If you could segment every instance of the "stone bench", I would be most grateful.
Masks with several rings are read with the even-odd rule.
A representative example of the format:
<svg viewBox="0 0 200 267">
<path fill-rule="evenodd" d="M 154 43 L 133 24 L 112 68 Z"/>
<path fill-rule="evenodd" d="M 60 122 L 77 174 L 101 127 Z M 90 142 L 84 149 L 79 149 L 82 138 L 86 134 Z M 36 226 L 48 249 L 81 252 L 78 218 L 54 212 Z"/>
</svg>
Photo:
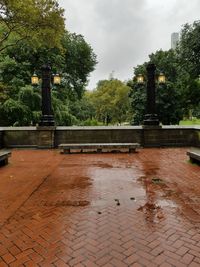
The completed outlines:
<svg viewBox="0 0 200 267">
<path fill-rule="evenodd" d="M 12 156 L 11 155 L 11 152 L 9 151 L 2 151 L 4 150 L 0 151 L 0 166 L 4 166 L 4 165 L 8 164 L 8 157 Z"/>
<path fill-rule="evenodd" d="M 64 151 L 60 153 L 67 154 L 71 153 L 71 150 L 80 150 L 80 152 L 83 152 L 83 150 L 94 150 L 99 153 L 101 153 L 103 149 L 108 149 L 117 150 L 124 149 L 128 149 L 129 153 L 135 152 L 136 150 L 136 148 L 140 147 L 140 144 L 136 143 L 87 143 L 83 144 L 60 144 L 58 147 Z"/>
<path fill-rule="evenodd" d="M 190 159 L 192 162 L 200 164 L 200 149 L 196 148 L 194 149 L 193 149 L 187 152 L 187 154 L 190 158 Z"/>
</svg>

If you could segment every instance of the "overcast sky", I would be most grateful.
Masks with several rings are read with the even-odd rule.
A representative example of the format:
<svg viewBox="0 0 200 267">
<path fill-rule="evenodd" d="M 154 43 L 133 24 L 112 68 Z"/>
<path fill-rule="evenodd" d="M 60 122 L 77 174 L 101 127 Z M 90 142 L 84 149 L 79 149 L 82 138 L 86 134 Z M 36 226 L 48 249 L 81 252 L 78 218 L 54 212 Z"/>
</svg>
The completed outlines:
<svg viewBox="0 0 200 267">
<path fill-rule="evenodd" d="M 122 80 L 126 80 L 131 78 L 133 74 L 133 67 L 147 60 L 149 54 L 159 49 L 168 50 L 171 46 L 171 33 L 180 31 L 182 25 L 187 22 L 191 23 L 195 20 L 200 20 L 200 0 L 58 0 L 61 6 L 65 9 L 66 27 L 70 32 L 75 32 L 84 36 L 86 41 L 91 45 L 94 51 L 97 56 L 98 64 L 95 71 L 91 74 L 90 78 L 89 89 L 93 89 L 99 80 L 108 78 L 110 73 L 114 72 L 114 77 Z"/>
</svg>

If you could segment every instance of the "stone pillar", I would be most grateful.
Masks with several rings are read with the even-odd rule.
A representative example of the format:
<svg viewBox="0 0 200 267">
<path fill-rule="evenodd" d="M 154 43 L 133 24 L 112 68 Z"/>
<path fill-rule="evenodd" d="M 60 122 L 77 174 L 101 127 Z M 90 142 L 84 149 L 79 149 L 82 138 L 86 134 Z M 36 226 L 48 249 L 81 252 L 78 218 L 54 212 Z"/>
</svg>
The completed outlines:
<svg viewBox="0 0 200 267">
<path fill-rule="evenodd" d="M 55 129 L 57 129 L 53 126 L 39 126 L 37 127 L 38 135 L 38 148 L 47 149 L 49 148 L 50 149 L 55 147 L 54 142 L 55 144 L 55 138 L 54 140 L 55 133 Z"/>
</svg>

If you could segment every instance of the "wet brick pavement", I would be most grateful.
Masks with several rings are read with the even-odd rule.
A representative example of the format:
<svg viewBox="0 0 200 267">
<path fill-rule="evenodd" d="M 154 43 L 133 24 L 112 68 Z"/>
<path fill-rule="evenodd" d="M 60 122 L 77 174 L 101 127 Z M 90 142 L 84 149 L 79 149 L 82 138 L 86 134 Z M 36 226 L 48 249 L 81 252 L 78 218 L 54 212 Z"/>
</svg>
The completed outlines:
<svg viewBox="0 0 200 267">
<path fill-rule="evenodd" d="M 200 266 L 200 167 L 189 163 L 186 154 L 186 149 L 169 148 L 171 149 L 143 149 L 134 154 L 123 153 L 117 154 L 84 154 L 62 155 L 58 151 L 20 150 L 14 150 L 9 165 L 0 169 L 0 206 L 1 210 L 0 219 L 0 267 L 7 266 L 54 266 L 93 267 L 97 266 L 112 267 L 134 267 L 145 266 L 149 267 L 158 266 L 164 267 L 177 266 L 186 266 L 195 267 Z"/>
</svg>

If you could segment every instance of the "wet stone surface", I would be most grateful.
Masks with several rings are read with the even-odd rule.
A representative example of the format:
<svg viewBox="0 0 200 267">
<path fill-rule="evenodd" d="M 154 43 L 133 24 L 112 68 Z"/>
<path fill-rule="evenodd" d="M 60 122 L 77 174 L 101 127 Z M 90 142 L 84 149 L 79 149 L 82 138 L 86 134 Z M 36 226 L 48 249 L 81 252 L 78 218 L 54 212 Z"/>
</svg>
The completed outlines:
<svg viewBox="0 0 200 267">
<path fill-rule="evenodd" d="M 172 149 L 144 149 L 135 154 L 122 153 L 118 154 L 91 154 L 61 155 L 59 151 L 15 150 L 8 166 L 0 169 L 0 189 L 2 193 L 0 199 L 1 214 L 0 219 L 0 266 L 87 266 L 123 267 L 128 266 L 159 266 L 163 267 L 174 266 L 200 266 L 200 167 L 189 163 L 186 154 L 187 149 Z"/>
</svg>

